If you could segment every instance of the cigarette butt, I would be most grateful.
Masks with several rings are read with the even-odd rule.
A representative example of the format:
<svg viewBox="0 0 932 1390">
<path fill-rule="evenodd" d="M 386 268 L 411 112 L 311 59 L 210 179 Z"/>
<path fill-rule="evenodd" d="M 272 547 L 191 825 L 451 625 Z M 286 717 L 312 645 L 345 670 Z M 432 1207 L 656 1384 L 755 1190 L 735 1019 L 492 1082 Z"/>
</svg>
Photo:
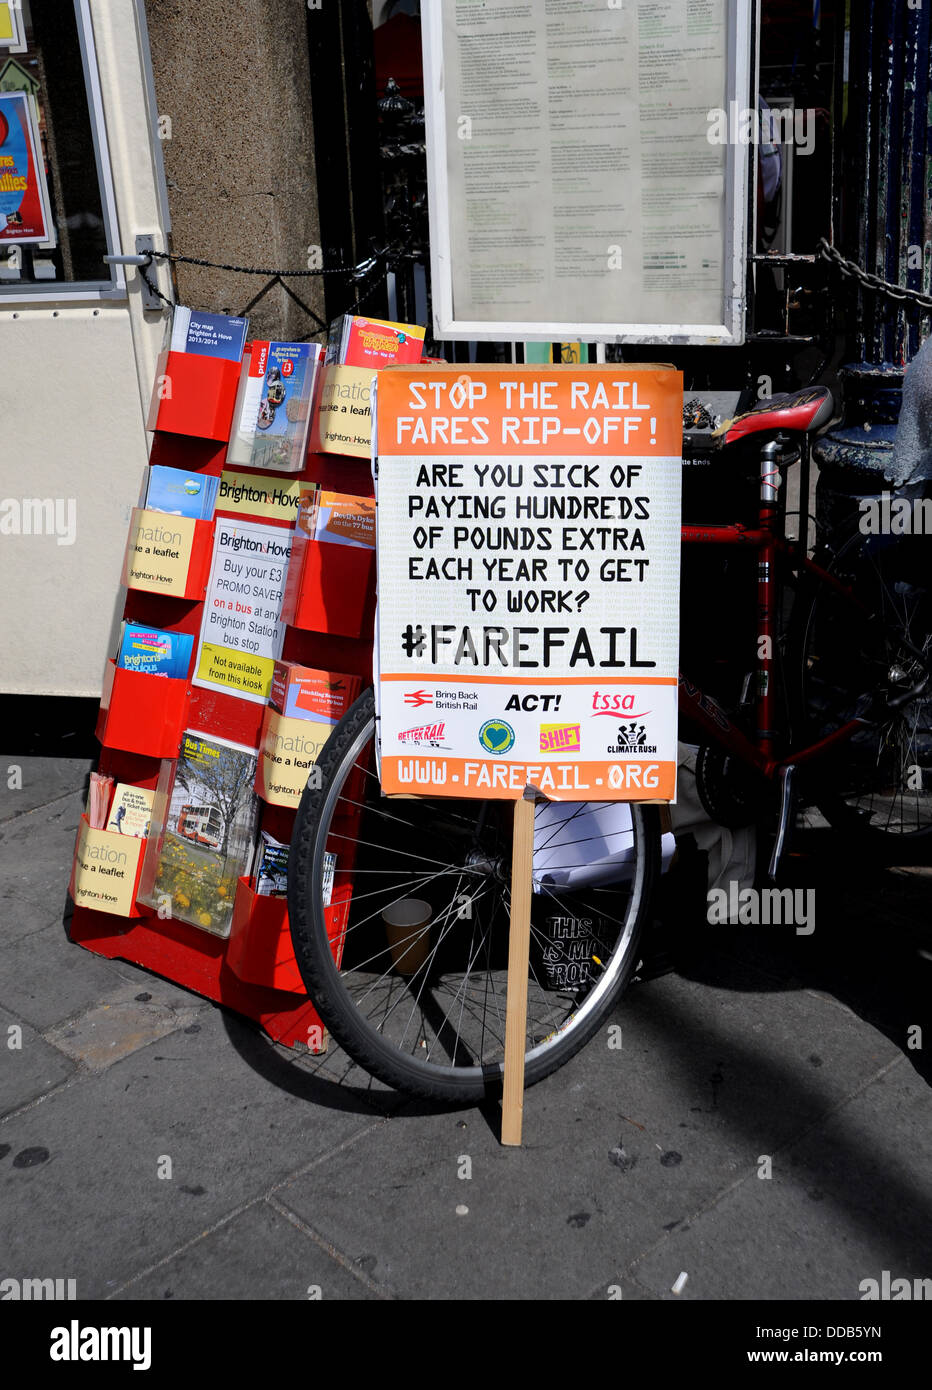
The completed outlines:
<svg viewBox="0 0 932 1390">
<path fill-rule="evenodd" d="M 688 1279 L 688 1272 L 681 1272 L 673 1285 L 671 1290 L 673 1294 L 678 1295 L 680 1294 L 685 1286 Z"/>
</svg>

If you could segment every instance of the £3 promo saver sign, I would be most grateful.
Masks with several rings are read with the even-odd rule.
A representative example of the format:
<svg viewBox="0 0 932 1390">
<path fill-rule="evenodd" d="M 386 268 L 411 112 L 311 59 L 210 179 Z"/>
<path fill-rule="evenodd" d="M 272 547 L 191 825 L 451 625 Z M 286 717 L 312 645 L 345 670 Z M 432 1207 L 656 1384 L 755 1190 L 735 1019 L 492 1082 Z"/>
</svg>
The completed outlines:
<svg viewBox="0 0 932 1390">
<path fill-rule="evenodd" d="M 377 380 L 379 675 L 381 778 L 385 792 L 517 799 L 530 784 L 555 801 L 674 799 L 676 769 L 682 376 L 671 368 L 619 366 L 387 368 Z"/>
<path fill-rule="evenodd" d="M 285 626 L 280 617 L 285 578 L 291 551 L 291 531 L 278 526 L 218 517 L 212 561 L 201 627 L 193 685 L 216 688 L 259 704 L 268 699 L 275 662 L 281 654 Z"/>
</svg>

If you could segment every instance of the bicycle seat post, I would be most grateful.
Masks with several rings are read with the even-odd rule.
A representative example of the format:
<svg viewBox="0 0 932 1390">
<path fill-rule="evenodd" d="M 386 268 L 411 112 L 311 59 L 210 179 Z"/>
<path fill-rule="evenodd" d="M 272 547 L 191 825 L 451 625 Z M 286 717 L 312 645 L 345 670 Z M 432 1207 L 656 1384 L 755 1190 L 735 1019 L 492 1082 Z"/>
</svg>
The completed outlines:
<svg viewBox="0 0 932 1390">
<path fill-rule="evenodd" d="M 811 443 L 809 433 L 804 433 L 799 441 L 800 453 L 798 519 L 798 528 L 796 554 L 796 563 L 802 567 L 808 555 L 809 543 L 809 506 Z"/>
</svg>

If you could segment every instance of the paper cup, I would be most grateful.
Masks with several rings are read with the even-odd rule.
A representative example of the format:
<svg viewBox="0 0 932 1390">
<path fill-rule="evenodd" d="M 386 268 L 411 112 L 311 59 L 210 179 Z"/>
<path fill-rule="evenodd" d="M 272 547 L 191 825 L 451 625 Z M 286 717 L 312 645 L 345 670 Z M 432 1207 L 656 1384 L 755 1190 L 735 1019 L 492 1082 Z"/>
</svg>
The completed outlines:
<svg viewBox="0 0 932 1390">
<path fill-rule="evenodd" d="M 421 968 L 428 955 L 430 934 L 427 927 L 432 915 L 432 906 L 425 901 L 414 898 L 406 898 L 391 904 L 382 914 L 394 968 L 401 974 L 407 976 L 413 975 Z"/>
</svg>

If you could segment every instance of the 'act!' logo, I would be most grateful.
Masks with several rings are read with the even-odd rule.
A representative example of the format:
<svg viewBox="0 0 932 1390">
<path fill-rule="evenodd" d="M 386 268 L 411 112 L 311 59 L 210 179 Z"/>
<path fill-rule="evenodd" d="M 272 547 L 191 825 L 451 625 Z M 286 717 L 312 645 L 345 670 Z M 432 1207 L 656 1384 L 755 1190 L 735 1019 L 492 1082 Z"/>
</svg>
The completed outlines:
<svg viewBox="0 0 932 1390">
<path fill-rule="evenodd" d="M 479 742 L 484 751 L 490 754 L 499 755 L 506 753 L 513 747 L 515 740 L 515 734 L 513 728 L 503 720 L 493 719 L 486 722 L 479 731 Z"/>
</svg>

